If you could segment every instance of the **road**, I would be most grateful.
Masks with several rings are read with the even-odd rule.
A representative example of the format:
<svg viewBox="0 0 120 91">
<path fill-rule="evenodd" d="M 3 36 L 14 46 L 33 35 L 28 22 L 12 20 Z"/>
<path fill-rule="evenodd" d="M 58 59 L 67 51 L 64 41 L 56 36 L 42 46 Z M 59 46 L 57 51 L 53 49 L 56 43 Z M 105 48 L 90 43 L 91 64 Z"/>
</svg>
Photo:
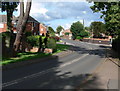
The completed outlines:
<svg viewBox="0 0 120 91">
<path fill-rule="evenodd" d="M 101 45 L 96 45 L 82 42 L 78 42 L 76 41 L 63 39 L 63 41 L 65 41 L 73 45 L 73 48 L 71 49 L 73 52 L 71 54 L 64 56 L 60 58 L 56 56 L 54 59 L 43 62 L 38 63 L 21 67 L 14 69 L 7 70 L 3 71 L 2 75 L 3 79 L 3 89 L 73 89 L 80 85 L 81 82 L 83 81 L 97 69 L 104 60 L 105 58 L 105 47 Z"/>
</svg>

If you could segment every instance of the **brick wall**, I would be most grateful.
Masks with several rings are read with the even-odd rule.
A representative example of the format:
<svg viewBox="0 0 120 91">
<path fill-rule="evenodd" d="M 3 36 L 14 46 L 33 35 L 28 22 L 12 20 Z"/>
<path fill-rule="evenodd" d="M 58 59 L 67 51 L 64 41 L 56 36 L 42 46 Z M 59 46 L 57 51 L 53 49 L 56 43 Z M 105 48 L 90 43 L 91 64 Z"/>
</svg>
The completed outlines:
<svg viewBox="0 0 120 91">
<path fill-rule="evenodd" d="M 2 32 L 6 32 L 7 30 L 7 24 L 5 23 L 6 24 L 1 24 L 0 27 L 0 34 Z"/>
<path fill-rule="evenodd" d="M 39 28 L 40 35 L 44 34 L 45 36 L 47 32 L 47 28 L 42 24 L 41 25 L 40 23 Z"/>
</svg>

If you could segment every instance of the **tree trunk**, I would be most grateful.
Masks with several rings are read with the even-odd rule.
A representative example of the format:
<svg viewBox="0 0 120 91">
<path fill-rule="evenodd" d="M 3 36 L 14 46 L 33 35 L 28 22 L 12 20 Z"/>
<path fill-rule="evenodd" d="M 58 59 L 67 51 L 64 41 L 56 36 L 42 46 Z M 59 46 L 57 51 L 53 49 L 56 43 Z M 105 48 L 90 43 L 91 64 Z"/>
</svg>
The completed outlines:
<svg viewBox="0 0 120 91">
<path fill-rule="evenodd" d="M 16 29 L 17 27 L 17 33 L 19 29 L 22 24 L 22 22 L 24 15 L 24 4 L 23 0 L 21 0 L 20 5 L 20 14 L 17 25 Z"/>
<path fill-rule="evenodd" d="M 29 15 L 31 7 L 31 2 L 33 1 L 29 0 L 28 1 L 26 7 L 26 12 L 23 18 L 22 23 L 19 29 L 18 31 L 17 29 L 18 32 L 16 36 L 16 38 L 14 44 L 14 51 L 17 52 L 18 52 L 21 40 L 24 32 L 25 28 Z"/>
</svg>

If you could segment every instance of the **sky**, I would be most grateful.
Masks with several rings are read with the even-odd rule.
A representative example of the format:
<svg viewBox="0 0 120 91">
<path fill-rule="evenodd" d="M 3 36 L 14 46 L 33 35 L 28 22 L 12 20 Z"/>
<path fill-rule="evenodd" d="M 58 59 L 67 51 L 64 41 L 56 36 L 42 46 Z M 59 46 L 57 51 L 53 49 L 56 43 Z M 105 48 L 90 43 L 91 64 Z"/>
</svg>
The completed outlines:
<svg viewBox="0 0 120 91">
<path fill-rule="evenodd" d="M 90 9 L 90 6 L 94 5 L 92 4 L 94 3 L 88 3 L 87 1 L 73 2 L 58 2 L 60 1 L 52 2 L 40 2 L 37 0 L 33 0 L 31 9 L 30 13 L 30 17 L 31 16 L 40 22 L 45 24 L 46 25 L 51 26 L 55 31 L 56 29 L 60 24 L 64 29 L 69 29 L 72 23 L 79 21 L 82 23 L 83 23 L 83 18 L 84 20 L 84 26 L 90 26 L 90 23 L 94 21 L 102 21 L 103 23 L 103 19 L 100 18 L 101 13 L 92 13 L 94 12 Z M 15 11 L 14 14 L 16 16 L 20 15 L 19 14 L 19 6 L 17 7 L 18 11 Z M 5 12 L 1 13 L 0 11 L 0 14 L 6 14 Z"/>
</svg>

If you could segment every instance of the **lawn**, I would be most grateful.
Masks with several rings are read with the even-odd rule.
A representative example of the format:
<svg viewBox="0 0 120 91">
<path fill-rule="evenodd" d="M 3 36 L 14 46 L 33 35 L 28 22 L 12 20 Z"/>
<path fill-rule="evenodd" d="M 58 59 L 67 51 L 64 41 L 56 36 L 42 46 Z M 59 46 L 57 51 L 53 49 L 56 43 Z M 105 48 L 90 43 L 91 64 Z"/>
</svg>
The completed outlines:
<svg viewBox="0 0 120 91">
<path fill-rule="evenodd" d="M 1 62 L 0 63 L 0 64 L 4 65 L 16 62 L 28 60 L 37 58 L 41 58 L 52 55 L 52 54 L 44 53 L 30 52 L 27 52 L 23 53 L 19 53 L 18 52 L 17 57 L 11 58 L 3 58 Z M 57 44 L 57 51 L 53 53 L 53 54 L 58 53 L 62 51 L 67 50 L 70 46 L 69 45 Z"/>
</svg>

